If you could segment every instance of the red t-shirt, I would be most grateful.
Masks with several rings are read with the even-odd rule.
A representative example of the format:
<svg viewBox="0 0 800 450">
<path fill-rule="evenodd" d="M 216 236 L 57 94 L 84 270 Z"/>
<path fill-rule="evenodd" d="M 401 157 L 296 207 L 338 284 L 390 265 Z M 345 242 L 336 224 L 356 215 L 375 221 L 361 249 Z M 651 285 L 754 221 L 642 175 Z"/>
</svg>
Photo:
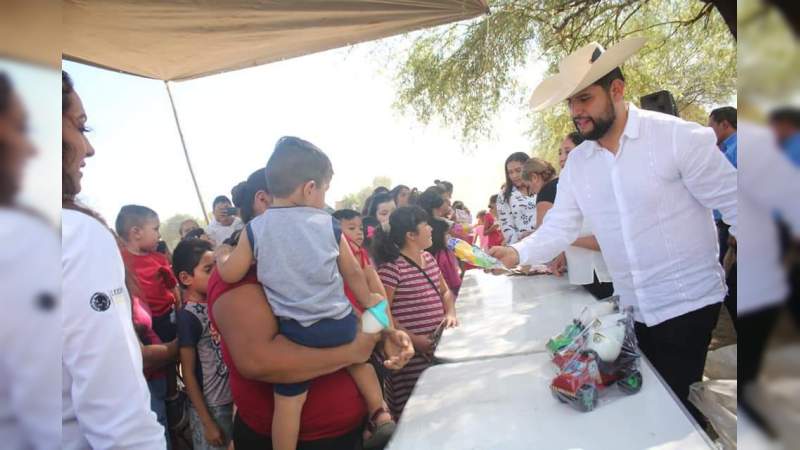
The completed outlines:
<svg viewBox="0 0 800 450">
<path fill-rule="evenodd" d="M 340 436 L 352 431 L 361 425 L 367 413 L 365 403 L 359 392 L 355 383 L 346 370 L 342 369 L 338 371 L 312 380 L 305 403 L 302 408 L 299 441 L 311 441 Z M 266 436 L 270 436 L 274 406 L 273 384 L 246 379 L 240 375 L 232 360 L 223 335 L 221 339 L 223 359 L 229 370 L 229 383 L 239 416 L 249 428 Z M 207 297 L 209 318 L 213 326 L 218 329 L 213 314 L 213 305 L 220 296 L 229 290 L 248 284 L 258 284 L 254 267 L 243 280 L 234 284 L 226 284 L 215 269 L 209 279 Z"/>
<path fill-rule="evenodd" d="M 345 236 L 346 239 L 354 255 L 359 262 L 362 269 L 372 265 L 369 254 L 366 249 L 357 245 Z M 344 283 L 344 287 L 345 293 L 351 304 L 360 313 L 364 313 L 364 308 L 356 299 L 355 295 L 346 283 Z"/>
<path fill-rule="evenodd" d="M 171 265 L 164 255 L 157 252 L 153 252 L 143 255 L 136 255 L 123 248 L 122 255 L 126 266 L 136 279 L 142 298 L 151 310 L 153 317 L 162 316 L 169 313 L 175 304 L 175 298 L 173 290 L 177 284 L 177 280 L 172 271 Z"/>
<path fill-rule="evenodd" d="M 487 238 L 489 248 L 496 246 L 502 245 L 503 239 L 502 231 L 498 228 L 491 232 L 485 234 Z M 484 230 L 487 230 L 495 224 L 495 219 L 492 214 L 487 212 L 484 218 Z"/>
</svg>

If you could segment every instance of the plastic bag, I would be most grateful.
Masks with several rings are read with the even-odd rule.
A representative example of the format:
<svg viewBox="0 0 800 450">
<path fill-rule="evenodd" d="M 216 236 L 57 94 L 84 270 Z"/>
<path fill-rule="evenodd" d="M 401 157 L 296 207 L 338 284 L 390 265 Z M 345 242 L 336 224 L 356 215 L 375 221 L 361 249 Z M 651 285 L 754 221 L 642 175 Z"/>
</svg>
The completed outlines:
<svg viewBox="0 0 800 450">
<path fill-rule="evenodd" d="M 708 353 L 704 373 L 706 377 L 712 380 L 733 380 L 737 379 L 737 345 L 735 344 L 719 348 Z"/>
<path fill-rule="evenodd" d="M 695 383 L 690 386 L 689 399 L 707 418 L 719 436 L 719 439 L 725 450 L 733 450 L 737 448 L 737 380 L 709 380 Z"/>
<path fill-rule="evenodd" d="M 452 251 L 458 259 L 479 268 L 488 269 L 501 269 L 506 270 L 505 266 L 497 259 L 487 254 L 478 246 L 472 245 L 465 241 L 457 238 L 448 238 L 448 248 Z"/>
<path fill-rule="evenodd" d="M 641 390 L 643 379 L 639 367 L 640 355 L 634 329 L 633 310 L 629 308 L 623 311 L 586 319 L 576 319 L 566 331 L 565 339 L 552 354 L 552 360 L 558 368 L 558 373 L 551 383 L 551 392 L 560 402 L 569 404 L 580 411 L 587 412 L 594 410 L 598 405 L 600 397 L 612 390 L 628 395 L 633 395 Z"/>
</svg>

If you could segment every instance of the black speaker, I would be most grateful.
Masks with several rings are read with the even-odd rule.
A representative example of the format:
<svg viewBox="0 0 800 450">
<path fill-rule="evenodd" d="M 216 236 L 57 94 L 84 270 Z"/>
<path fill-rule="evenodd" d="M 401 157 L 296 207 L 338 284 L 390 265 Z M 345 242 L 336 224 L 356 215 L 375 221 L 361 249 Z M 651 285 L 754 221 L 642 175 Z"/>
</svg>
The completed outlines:
<svg viewBox="0 0 800 450">
<path fill-rule="evenodd" d="M 640 99 L 641 108 L 643 109 L 655 111 L 675 116 L 678 117 L 678 111 L 676 103 L 672 94 L 669 91 L 664 90 L 643 96 Z"/>
</svg>

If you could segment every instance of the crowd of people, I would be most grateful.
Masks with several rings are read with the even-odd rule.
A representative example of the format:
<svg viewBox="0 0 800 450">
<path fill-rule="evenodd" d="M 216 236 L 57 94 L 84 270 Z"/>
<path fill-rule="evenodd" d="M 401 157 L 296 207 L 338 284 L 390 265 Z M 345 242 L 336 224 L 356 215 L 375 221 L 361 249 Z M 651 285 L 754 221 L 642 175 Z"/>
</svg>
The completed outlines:
<svg viewBox="0 0 800 450">
<path fill-rule="evenodd" d="M 670 388 L 700 422 L 705 419 L 688 400 L 689 385 L 701 379 L 710 339 L 723 301 L 737 321 L 763 331 L 744 346 L 745 384 L 755 377 L 766 337 L 787 289 L 746 295 L 745 314 L 737 316 L 735 275 L 737 242 L 737 121 L 734 107 L 712 111 L 708 128 L 667 115 L 639 109 L 624 99 L 625 80 L 619 65 L 638 48 L 610 52 L 611 70 L 579 84 L 558 94 L 536 90 L 531 102 L 536 109 L 566 98 L 577 131 L 564 137 L 559 150 L 559 166 L 517 151 L 504 162 L 505 183 L 487 197 L 487 207 L 474 215 L 461 201 L 453 201 L 454 184 L 438 180 L 422 190 L 404 185 L 376 188 L 359 210 L 328 208 L 325 197 L 333 175 L 333 162 L 318 146 L 297 137 L 280 138 L 266 164 L 212 202 L 213 218 L 205 230 L 192 219 L 179 224 L 180 242 L 171 250 L 162 244 L 158 212 L 141 205 L 123 205 L 112 225 L 78 200 L 85 161 L 96 153 L 87 137 L 88 115 L 68 74 L 62 72 L 62 300 L 36 292 L 36 314 L 62 310 L 62 423 L 22 423 L 19 439 L 55 439 L 51 424 L 61 431 L 59 448 L 167 448 L 224 449 L 340 449 L 381 447 L 388 441 L 422 372 L 434 363 L 433 349 L 442 329 L 460 325 L 455 308 L 466 266 L 448 247 L 449 238 L 461 238 L 484 248 L 508 267 L 544 264 L 600 299 L 616 293 L 623 305 L 633 307 L 639 346 Z M 24 111 L 6 78 L 0 75 L 0 119 L 17 126 L 1 129 L 6 148 L 0 202 L 12 206 L 24 164 L 35 152 L 25 136 Z M 796 110 L 776 110 L 769 122 L 789 157 L 797 160 L 800 124 Z M 362 315 L 385 310 L 389 326 L 381 333 L 365 333 L 359 326 Z M 585 65 L 603 59 L 604 52 L 591 44 L 577 51 Z M 41 381 L 41 374 L 13 382 L 14 398 Z M 797 215 L 776 205 L 775 210 L 790 230 L 799 231 Z M 13 342 L 3 358 L 22 358 L 14 349 L 42 342 Z"/>
</svg>

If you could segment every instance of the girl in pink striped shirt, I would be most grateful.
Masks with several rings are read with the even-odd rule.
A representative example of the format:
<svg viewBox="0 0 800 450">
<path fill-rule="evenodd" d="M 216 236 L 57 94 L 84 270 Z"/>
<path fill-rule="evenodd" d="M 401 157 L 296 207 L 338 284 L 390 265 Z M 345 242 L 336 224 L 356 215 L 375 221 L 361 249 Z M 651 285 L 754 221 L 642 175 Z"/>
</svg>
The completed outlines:
<svg viewBox="0 0 800 450">
<path fill-rule="evenodd" d="M 454 297 L 444 281 L 435 259 L 425 249 L 432 245 L 432 229 L 428 222 L 429 216 L 423 209 L 415 206 L 398 208 L 390 215 L 389 232 L 379 231 L 374 244 L 374 252 L 379 274 L 385 288 L 396 328 L 406 331 L 411 338 L 416 354 L 403 369 L 390 373 L 385 382 L 385 397 L 393 416 L 399 417 L 421 373 L 432 364 L 433 344 L 432 335 L 441 324 L 444 328 L 458 326 L 454 304 Z"/>
</svg>

